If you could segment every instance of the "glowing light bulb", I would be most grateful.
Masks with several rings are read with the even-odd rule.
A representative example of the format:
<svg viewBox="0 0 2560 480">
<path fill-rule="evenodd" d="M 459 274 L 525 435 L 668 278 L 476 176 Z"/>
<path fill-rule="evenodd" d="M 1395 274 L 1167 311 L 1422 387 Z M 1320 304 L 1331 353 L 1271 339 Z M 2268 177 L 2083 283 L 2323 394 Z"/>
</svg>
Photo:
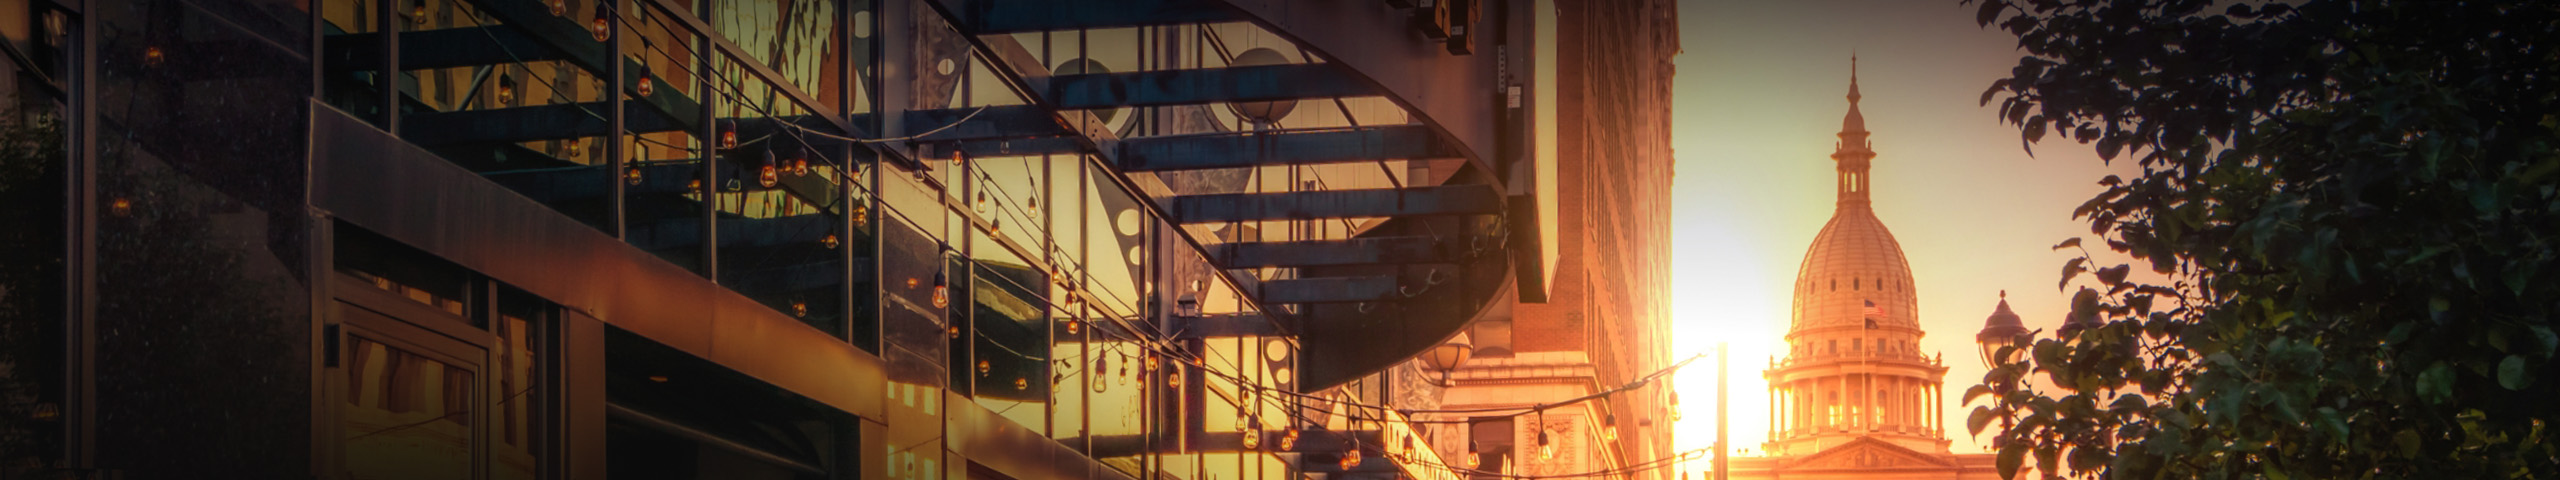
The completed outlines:
<svg viewBox="0 0 2560 480">
<path fill-rule="evenodd" d="M 1247 429 L 1242 434 L 1241 440 L 1243 448 L 1247 450 L 1257 450 L 1260 445 L 1258 431 Z"/>
<path fill-rule="evenodd" d="M 985 213 L 991 203 L 989 195 L 983 191 L 979 191 L 976 197 L 974 208 L 981 213 Z"/>
<path fill-rule="evenodd" d="M 162 64 L 165 60 L 165 55 L 161 48 L 156 46 L 149 46 L 144 50 L 143 57 L 143 61 L 146 66 L 152 67 L 156 67 Z"/>
<path fill-rule="evenodd" d="M 1017 390 L 1027 390 L 1028 386 L 1027 380 L 1018 376 L 1014 381 L 1014 385 Z"/>
<path fill-rule="evenodd" d="M 977 364 L 977 368 L 983 377 L 984 376 L 991 373 L 992 366 L 991 361 L 985 360 L 980 360 Z"/>
<path fill-rule="evenodd" d="M 805 176 L 809 174 L 810 168 L 805 158 L 794 158 L 791 163 L 791 171 L 794 176 Z"/>
<path fill-rule="evenodd" d="M 1183 373 L 1177 370 L 1167 371 L 1166 384 L 1170 387 L 1180 387 L 1182 383 Z"/>
<path fill-rule="evenodd" d="M 702 188 L 702 183 L 700 179 L 694 179 L 688 182 L 688 191 L 699 192 Z"/>
<path fill-rule="evenodd" d="M 1040 213 L 1040 200 L 1036 196 L 1028 200 L 1026 207 L 1029 214 L 1036 216 Z"/>
<path fill-rule="evenodd" d="M 1074 320 L 1067 320 L 1065 323 L 1065 327 L 1068 334 L 1073 335 L 1080 334 L 1081 326 L 1080 327 L 1081 322 Z"/>
<path fill-rule="evenodd" d="M 1277 447 L 1279 451 L 1293 451 L 1299 436 L 1298 430 L 1293 428 L 1288 428 L 1284 430 Z"/>
<path fill-rule="evenodd" d="M 610 40 L 612 35 L 609 11 L 600 5 L 596 10 L 596 15 L 591 21 L 590 27 L 593 38 L 599 42 L 605 42 Z"/>
<path fill-rule="evenodd" d="M 808 313 L 808 308 L 805 302 L 796 301 L 791 304 L 795 317 L 805 317 Z"/>
<path fill-rule="evenodd" d="M 115 198 L 109 202 L 109 210 L 112 215 L 120 217 L 129 215 L 132 209 L 132 201 L 126 198 Z"/>
<path fill-rule="evenodd" d="M 771 157 L 771 153 L 767 153 L 767 159 L 759 169 L 758 181 L 761 186 L 767 188 L 771 188 L 777 185 L 779 181 L 778 169 Z"/>
<path fill-rule="evenodd" d="M 852 216 L 853 223 L 857 228 L 866 226 L 869 219 L 869 207 L 864 204 L 856 204 L 853 208 L 850 214 Z"/>
<path fill-rule="evenodd" d="M 564 15 L 567 11 L 567 5 L 566 0 L 550 0 L 548 3 L 551 14 L 558 16 Z"/>
<path fill-rule="evenodd" d="M 830 250 L 837 248 L 840 242 L 837 236 L 833 234 L 827 234 L 820 239 L 821 245 Z"/>
<path fill-rule="evenodd" d="M 428 23 L 428 18 L 429 8 L 425 0 L 413 0 L 410 15 L 414 23 L 421 25 Z"/>
<path fill-rule="evenodd" d="M 572 158 L 581 156 L 583 151 L 583 139 L 571 139 L 565 141 L 565 155 Z"/>
<path fill-rule="evenodd" d="M 934 307 L 939 308 L 947 308 L 950 302 L 949 289 L 943 274 L 937 273 L 932 286 L 931 302 Z M 956 338 L 958 328 L 954 326 L 952 331 Z"/>
<path fill-rule="evenodd" d="M 1360 451 L 1355 447 L 1345 451 L 1339 464 L 1342 469 L 1347 471 L 1356 468 L 1362 461 L 1362 456 Z"/>
<path fill-rule="evenodd" d="M 635 186 L 640 185 L 643 181 L 643 171 L 639 168 L 635 166 L 626 168 L 625 176 L 627 184 Z"/>
<path fill-rule="evenodd" d="M 650 97 L 654 96 L 653 79 L 649 73 L 644 69 L 640 75 L 636 89 L 637 93 L 639 97 Z"/>
<path fill-rule="evenodd" d="M 514 77 L 510 74 L 502 74 L 499 78 L 496 87 L 496 97 L 499 103 L 503 105 L 513 105 L 517 97 L 516 92 L 516 82 Z"/>
<path fill-rule="evenodd" d="M 737 132 L 734 120 L 722 120 L 719 126 L 720 130 L 719 137 L 719 148 L 724 149 L 731 149 L 736 147 L 737 143 Z"/>
<path fill-rule="evenodd" d="M 1160 360 L 1158 356 L 1150 354 L 1145 358 L 1144 369 L 1145 371 L 1152 372 L 1158 369 L 1160 365 Z"/>
</svg>

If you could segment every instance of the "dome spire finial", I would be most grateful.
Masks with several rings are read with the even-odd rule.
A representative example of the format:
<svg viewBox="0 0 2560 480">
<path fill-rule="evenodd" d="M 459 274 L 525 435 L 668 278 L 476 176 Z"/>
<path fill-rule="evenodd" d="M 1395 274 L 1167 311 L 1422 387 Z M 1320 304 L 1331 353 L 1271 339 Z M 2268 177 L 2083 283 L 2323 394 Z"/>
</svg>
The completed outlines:
<svg viewBox="0 0 2560 480">
<path fill-rule="evenodd" d="M 1857 57 L 1853 50 L 1852 61 L 1852 65 L 1851 80 L 1847 97 L 1853 104 L 1857 102 L 1861 99 L 1857 79 Z"/>
</svg>

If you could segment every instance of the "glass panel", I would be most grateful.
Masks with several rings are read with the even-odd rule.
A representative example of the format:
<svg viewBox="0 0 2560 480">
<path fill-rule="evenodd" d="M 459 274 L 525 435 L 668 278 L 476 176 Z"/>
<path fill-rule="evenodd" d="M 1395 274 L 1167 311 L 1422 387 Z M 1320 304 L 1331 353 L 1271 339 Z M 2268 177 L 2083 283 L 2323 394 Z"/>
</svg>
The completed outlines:
<svg viewBox="0 0 2560 480">
<path fill-rule="evenodd" d="M 970 330 L 974 355 L 975 399 L 982 405 L 1028 429 L 1041 434 L 1048 433 L 1044 404 L 1047 400 L 1046 389 L 1033 388 L 1048 379 L 1049 327 L 1045 295 L 1049 279 L 1046 270 L 1028 264 L 1010 251 L 978 235 L 971 248 L 974 263 Z"/>
<path fill-rule="evenodd" d="M 1078 309 L 1072 308 L 1051 309 L 1056 316 L 1053 325 L 1051 356 L 1057 360 L 1051 363 L 1052 373 L 1050 379 L 1051 400 L 1049 404 L 1053 438 L 1061 440 L 1080 439 L 1084 436 L 1087 386 L 1094 372 L 1092 360 L 1099 357 L 1088 355 L 1088 339 L 1092 329 L 1087 327 Z M 1069 447 L 1081 452 L 1087 449 L 1082 442 L 1070 442 Z"/>
<path fill-rule="evenodd" d="M 385 57 L 380 54 L 381 47 L 364 47 L 366 52 L 351 52 L 343 57 L 323 56 L 322 97 L 329 105 L 380 126 L 385 119 L 380 86 L 386 78 L 383 74 Z M 389 12 L 382 11 L 378 0 L 319 0 L 323 42 L 327 44 L 362 44 L 359 39 L 378 36 Z M 154 45 L 144 47 L 142 61 L 146 66 L 167 63 L 170 53 L 163 47 Z"/>
<path fill-rule="evenodd" d="M 475 443 L 472 428 L 474 409 L 474 372 L 359 336 L 349 336 L 347 404 L 341 422 L 347 438 L 346 453 L 350 478 L 396 480 L 473 479 L 471 469 Z"/>
<path fill-rule="evenodd" d="M 732 133 L 739 138 L 722 152 L 718 169 L 724 177 L 718 194 L 719 268 L 721 283 L 764 304 L 838 337 L 844 336 L 846 325 L 842 313 L 847 265 L 841 253 L 845 207 L 843 145 L 803 130 L 805 123 L 815 123 L 805 110 L 773 90 L 771 85 L 743 71 L 734 59 L 723 58 L 722 88 L 745 93 L 717 107 L 723 145 Z"/>
<path fill-rule="evenodd" d="M 713 31 L 745 51 L 748 56 L 780 73 L 789 84 L 824 104 L 835 105 L 841 72 L 837 26 L 837 0 L 717 0 L 712 3 Z"/>
<path fill-rule="evenodd" d="M 972 157 L 969 162 L 978 180 L 974 185 L 972 204 L 975 213 L 996 225 L 995 234 L 1004 236 L 1026 249 L 1037 251 L 1046 249 L 1047 225 L 1043 192 L 1046 158 L 1039 156 Z"/>
<path fill-rule="evenodd" d="M 663 22 L 633 19 L 619 41 L 626 53 L 624 61 L 627 72 L 619 92 L 629 99 L 621 103 L 628 129 L 620 136 L 626 159 L 621 178 L 625 186 L 623 202 L 625 241 L 686 269 L 700 272 L 703 234 L 705 178 L 702 136 L 708 127 L 701 125 L 703 88 L 699 80 L 698 37 L 684 34 Z M 634 10 L 653 13 L 648 18 L 665 13 L 649 9 Z"/>
<path fill-rule="evenodd" d="M 521 293 L 506 292 L 501 295 L 499 316 L 494 326 L 498 341 L 494 344 L 498 393 L 502 395 L 496 402 L 495 422 L 491 438 L 496 447 L 491 459 L 494 479 L 537 479 L 540 465 L 539 454 L 543 429 L 542 384 L 539 347 L 542 343 L 537 330 L 549 307 Z"/>
<path fill-rule="evenodd" d="M 572 62 L 552 60 L 525 61 L 525 57 L 542 52 L 520 51 L 500 39 L 520 26 L 499 23 L 473 4 L 454 0 L 418 0 L 410 21 L 402 22 L 403 42 L 446 42 L 458 47 L 500 52 L 506 59 L 498 63 L 459 65 L 422 59 L 403 59 L 401 135 L 441 156 L 599 229 L 609 229 L 610 205 L 607 185 L 614 180 L 596 137 L 609 122 L 608 92 L 601 76 Z M 494 118 L 502 112 L 519 126 L 496 134 L 475 128 Z M 486 112 L 466 117 L 459 112 Z"/>
</svg>

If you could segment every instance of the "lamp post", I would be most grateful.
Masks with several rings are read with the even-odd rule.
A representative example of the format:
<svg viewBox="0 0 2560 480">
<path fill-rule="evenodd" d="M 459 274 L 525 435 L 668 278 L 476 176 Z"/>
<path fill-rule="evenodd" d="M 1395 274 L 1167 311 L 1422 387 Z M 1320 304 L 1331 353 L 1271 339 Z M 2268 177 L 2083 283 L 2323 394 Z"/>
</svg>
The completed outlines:
<svg viewBox="0 0 2560 480">
<path fill-rule="evenodd" d="M 1986 320 L 1986 326 L 1975 336 L 1980 350 L 1980 358 L 1988 369 L 1995 370 L 2016 361 L 2022 352 L 2014 349 L 2002 356 L 2002 350 L 2015 344 L 2017 339 L 2030 333 L 2023 325 L 2021 320 L 2005 302 L 2005 290 L 2000 293 L 2001 298 L 1995 310 Z M 2009 382 L 2000 382 L 1992 386 L 1995 404 L 2010 392 Z M 2013 426 L 2013 420 L 2004 412 L 2001 418 L 2003 434 Z M 2002 436 L 1994 435 L 1994 449 L 2003 446 Z"/>
</svg>

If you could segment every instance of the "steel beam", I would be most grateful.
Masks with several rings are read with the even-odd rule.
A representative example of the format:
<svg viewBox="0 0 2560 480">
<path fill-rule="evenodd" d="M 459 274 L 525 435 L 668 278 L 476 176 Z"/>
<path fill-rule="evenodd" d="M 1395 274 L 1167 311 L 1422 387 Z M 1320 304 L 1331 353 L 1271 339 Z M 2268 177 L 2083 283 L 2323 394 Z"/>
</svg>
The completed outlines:
<svg viewBox="0 0 2560 480">
<path fill-rule="evenodd" d="M 833 230 L 833 217 L 825 215 L 800 215 L 785 217 L 763 218 L 745 218 L 725 217 L 716 222 L 722 247 L 759 247 L 798 243 L 811 243 L 821 236 Z M 657 249 L 702 244 L 700 220 L 688 216 L 662 220 L 632 227 L 628 242 L 645 249 Z"/>
<path fill-rule="evenodd" d="M 486 26 L 437 29 L 401 33 L 399 44 L 402 70 L 414 70 L 493 65 L 567 59 L 564 53 L 516 28 L 505 26 Z M 325 36 L 323 48 L 324 64 L 335 66 L 353 64 L 352 59 L 374 56 L 382 47 L 383 36 L 378 33 Z"/>
<path fill-rule="evenodd" d="M 1396 298 L 1398 285 L 1395 276 L 1362 276 L 1358 277 L 1328 277 L 1266 281 L 1260 285 L 1260 298 L 1263 302 L 1278 304 L 1307 303 L 1344 303 L 1378 301 Z"/>
<path fill-rule="evenodd" d="M 1501 83 L 1507 75 L 1514 83 L 1527 76 L 1529 47 L 1513 44 L 1506 49 L 1482 48 L 1474 55 L 1451 55 L 1444 43 L 1426 39 L 1411 29 L 1409 10 L 1382 8 L 1378 2 L 1281 0 L 1211 0 L 1231 6 L 1264 28 L 1312 52 L 1330 65 L 1349 71 L 1382 89 L 1381 93 L 1415 114 L 1418 120 L 1443 129 L 1484 172 L 1496 172 L 1500 124 L 1506 115 L 1516 115 L 1493 95 L 1511 86 Z M 1527 22 L 1505 22 L 1506 18 L 1527 13 L 1507 12 L 1502 4 L 1488 5 L 1480 27 L 1489 31 L 1514 30 Z M 1496 35 L 1470 35 L 1474 40 L 1489 42 Z M 1502 56 L 1514 57 L 1504 72 Z"/>
<path fill-rule="evenodd" d="M 1158 106 L 1225 102 L 1329 98 L 1377 95 L 1381 93 L 1370 84 L 1340 66 L 1329 64 L 1290 64 L 1091 74 L 1057 75 L 1049 77 L 1042 92 L 1052 106 L 1062 109 L 1089 109 L 1128 106 Z"/>
<path fill-rule="evenodd" d="M 1156 171 L 1374 161 L 1396 159 L 1446 158 L 1463 155 L 1439 139 L 1426 125 L 1393 125 L 1370 127 L 1203 134 L 1133 138 L 1119 144 L 1121 165 L 1125 171 Z"/>
<path fill-rule="evenodd" d="M 1334 240 L 1226 243 L 1207 247 L 1211 260 L 1222 268 L 1292 267 L 1430 263 L 1447 263 L 1452 261 L 1451 246 L 1445 245 L 1441 239 L 1428 236 L 1396 236 Z"/>
<path fill-rule="evenodd" d="M 1240 21 L 1244 18 L 1235 11 L 1213 3 L 1189 0 L 943 0 L 943 4 L 959 17 L 960 23 L 976 34 L 996 34 L 1028 32 Z"/>
<path fill-rule="evenodd" d="M 477 144 L 502 144 L 542 140 L 604 136 L 608 131 L 610 102 L 587 102 L 476 110 L 410 113 L 405 115 L 402 137 L 410 142 L 428 147 Z M 691 122 L 680 122 L 666 115 L 653 113 L 630 116 L 628 128 L 635 132 L 647 133 L 678 130 Z"/>
<path fill-rule="evenodd" d="M 1301 192 L 1198 195 L 1173 197 L 1172 215 L 1177 223 L 1189 224 L 1227 222 L 1329 218 L 1392 217 L 1425 215 L 1497 214 L 1505 209 L 1505 199 L 1490 185 L 1463 185 L 1385 189 L 1362 189 Z"/>
</svg>

